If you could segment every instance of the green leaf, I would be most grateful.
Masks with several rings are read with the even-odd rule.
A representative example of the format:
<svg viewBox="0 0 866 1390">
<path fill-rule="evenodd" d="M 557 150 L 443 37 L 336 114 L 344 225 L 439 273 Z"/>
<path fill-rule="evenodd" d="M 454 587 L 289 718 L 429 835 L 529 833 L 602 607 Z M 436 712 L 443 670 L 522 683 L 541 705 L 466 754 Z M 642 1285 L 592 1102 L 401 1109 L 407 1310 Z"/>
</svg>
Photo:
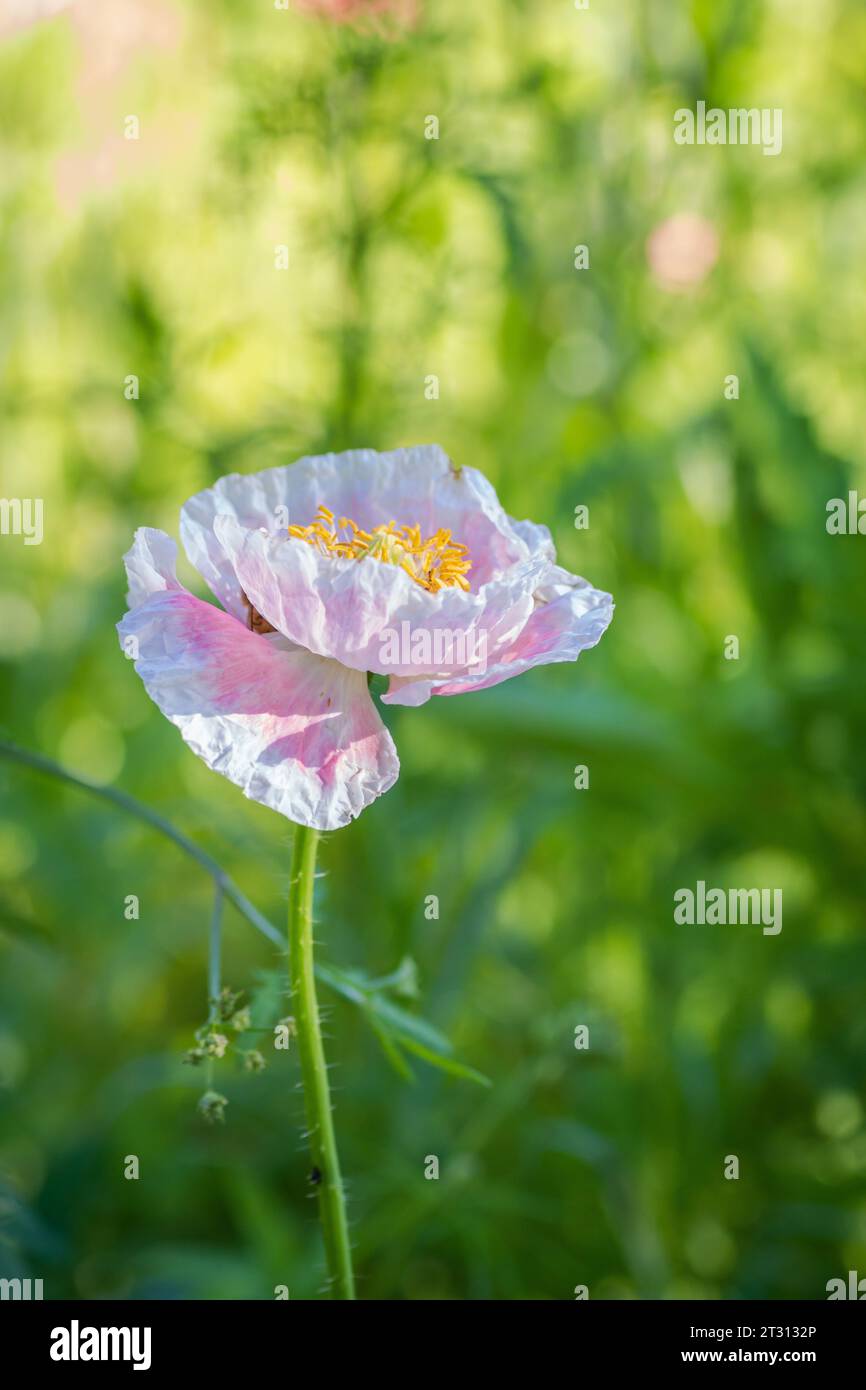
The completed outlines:
<svg viewBox="0 0 866 1390">
<path fill-rule="evenodd" d="M 418 969 L 417 964 L 411 956 L 405 956 L 400 962 L 396 969 L 385 976 L 372 980 L 367 981 L 365 987 L 369 991 L 375 991 L 390 990 L 399 997 L 406 999 L 417 999 L 419 995 Z"/>
<path fill-rule="evenodd" d="M 410 1083 L 414 1083 L 415 1076 L 399 1047 L 385 1030 L 371 1021 L 371 1025 L 387 1059 L 400 1077 Z"/>
<path fill-rule="evenodd" d="M 428 1022 L 407 1011 L 383 994 L 383 980 L 371 982 L 359 971 L 346 971 L 320 962 L 316 967 L 316 977 L 361 1009 L 392 1064 L 406 1080 L 413 1076 L 400 1050 L 410 1051 L 428 1063 L 456 1077 L 487 1086 L 492 1084 L 488 1078 L 453 1058 L 453 1048 L 448 1038 Z"/>
<path fill-rule="evenodd" d="M 487 1076 L 449 1056 L 435 1053 L 413 1040 L 403 1037 L 401 1041 L 403 1046 L 409 1051 L 417 1055 L 432 1065 L 458 1078 L 471 1081 L 488 1088 L 492 1086 L 492 1081 Z"/>
</svg>

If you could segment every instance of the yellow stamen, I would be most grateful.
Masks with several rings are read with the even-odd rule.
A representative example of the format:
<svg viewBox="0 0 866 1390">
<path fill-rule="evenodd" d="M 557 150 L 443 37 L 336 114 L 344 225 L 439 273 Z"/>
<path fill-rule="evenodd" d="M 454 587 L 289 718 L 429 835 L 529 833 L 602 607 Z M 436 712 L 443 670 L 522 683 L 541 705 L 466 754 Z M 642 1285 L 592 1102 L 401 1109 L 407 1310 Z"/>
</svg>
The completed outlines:
<svg viewBox="0 0 866 1390">
<path fill-rule="evenodd" d="M 324 554 L 355 560 L 371 558 L 387 564 L 399 565 L 416 583 L 433 593 L 444 587 L 458 587 L 466 591 L 471 588 L 466 575 L 471 567 L 467 546 L 452 540 L 450 530 L 440 528 L 433 536 L 423 539 L 419 525 L 399 525 L 394 521 L 374 527 L 369 532 L 359 527 L 351 518 L 341 517 L 335 521 L 334 513 L 320 504 L 316 519 L 308 525 L 290 525 L 287 532 L 290 536 L 304 541 Z"/>
</svg>

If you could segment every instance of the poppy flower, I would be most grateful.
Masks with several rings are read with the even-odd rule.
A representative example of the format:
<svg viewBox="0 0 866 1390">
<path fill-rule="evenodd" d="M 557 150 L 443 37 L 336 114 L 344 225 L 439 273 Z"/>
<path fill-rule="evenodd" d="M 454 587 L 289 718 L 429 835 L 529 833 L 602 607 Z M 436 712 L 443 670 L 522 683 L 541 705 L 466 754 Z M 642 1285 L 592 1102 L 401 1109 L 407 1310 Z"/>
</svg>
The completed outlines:
<svg viewBox="0 0 866 1390">
<path fill-rule="evenodd" d="M 390 677 L 383 703 L 419 706 L 430 698 L 482 690 L 540 664 L 572 660 L 599 641 L 612 616 L 612 598 L 557 565 L 550 534 L 543 525 L 509 518 L 483 474 L 469 467 L 457 469 L 438 446 L 423 446 L 379 454 L 369 449 L 319 456 L 251 475 L 229 474 L 182 507 L 180 530 L 187 555 L 223 607 L 196 598 L 176 578 L 176 545 L 164 532 L 142 527 L 126 557 L 129 610 L 117 629 L 151 697 L 197 755 L 253 798 L 305 826 L 327 831 L 342 826 L 393 785 L 400 771 L 396 748 L 370 697 L 368 673 Z"/>
</svg>

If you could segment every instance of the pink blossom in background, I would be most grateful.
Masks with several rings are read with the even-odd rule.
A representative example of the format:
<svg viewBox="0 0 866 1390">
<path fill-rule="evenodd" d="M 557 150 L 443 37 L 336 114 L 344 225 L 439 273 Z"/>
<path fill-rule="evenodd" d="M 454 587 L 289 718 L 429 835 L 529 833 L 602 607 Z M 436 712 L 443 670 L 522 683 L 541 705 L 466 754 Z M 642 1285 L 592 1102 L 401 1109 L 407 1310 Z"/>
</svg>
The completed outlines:
<svg viewBox="0 0 866 1390">
<path fill-rule="evenodd" d="M 73 0 L 0 0 L 0 37 L 4 37 L 29 27 L 60 12 L 70 6 Z"/>
<path fill-rule="evenodd" d="M 177 19 L 164 0 L 0 0 L 0 37 L 19 31 L 66 12 L 79 38 L 84 66 L 82 89 L 111 79 L 123 71 L 140 45 L 170 46 L 176 39 L 179 27 Z"/>
<path fill-rule="evenodd" d="M 647 258 L 653 277 L 662 288 L 673 292 L 688 290 L 700 284 L 710 272 L 718 259 L 719 241 L 714 226 L 701 216 L 691 213 L 679 213 L 659 224 L 650 235 L 647 244 Z"/>
<path fill-rule="evenodd" d="M 418 10 L 418 0 L 296 0 L 298 8 L 330 19 L 338 23 L 354 23 L 367 18 L 391 18 L 408 25 L 413 23 L 417 16 Z"/>
<path fill-rule="evenodd" d="M 71 27 L 77 53 L 75 84 L 76 107 L 85 128 L 75 147 L 64 150 L 58 157 L 53 177 L 58 201 L 69 212 L 89 196 L 109 190 L 124 173 L 147 162 L 155 166 L 177 143 L 177 132 L 173 129 L 155 134 L 152 126 L 147 146 L 125 140 L 116 113 L 117 90 L 141 53 L 153 48 L 167 53 L 179 48 L 182 36 L 182 20 L 170 0 L 0 0 L 0 39 L 9 38 L 50 19 Z"/>
<path fill-rule="evenodd" d="M 0 36 L 61 15 L 63 23 L 71 26 L 77 52 L 75 83 L 76 106 L 84 127 L 75 147 L 64 150 L 58 157 L 53 177 L 59 203 L 70 212 L 89 196 L 109 190 L 125 174 L 148 162 L 154 167 L 177 144 L 178 134 L 174 128 L 157 133 L 151 124 L 146 142 L 125 141 L 117 112 L 117 93 L 133 64 L 148 50 L 169 53 L 180 47 L 183 23 L 169 0 L 56 0 L 0 0 Z"/>
<path fill-rule="evenodd" d="M 87 89 L 121 79 L 141 49 L 154 48 L 168 51 L 178 46 L 181 35 L 181 24 L 179 16 L 168 0 L 80 0 L 74 0 L 69 8 L 72 21 L 79 38 L 82 60 L 79 82 L 82 96 L 86 95 Z"/>
</svg>

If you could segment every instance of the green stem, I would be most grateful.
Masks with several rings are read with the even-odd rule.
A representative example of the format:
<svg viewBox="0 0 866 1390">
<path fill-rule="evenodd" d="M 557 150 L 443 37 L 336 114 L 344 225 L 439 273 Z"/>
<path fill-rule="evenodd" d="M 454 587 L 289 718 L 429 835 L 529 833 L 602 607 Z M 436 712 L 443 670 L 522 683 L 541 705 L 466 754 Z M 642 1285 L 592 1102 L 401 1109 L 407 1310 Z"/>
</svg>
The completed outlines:
<svg viewBox="0 0 866 1390">
<path fill-rule="evenodd" d="M 221 982 L 223 891 L 222 887 L 216 883 L 209 938 L 208 975 L 208 1024 L 212 1026 L 216 1024 L 219 1016 L 219 1007 L 222 987 Z M 214 1079 L 214 1057 L 208 1054 L 206 1068 L 207 1090 L 213 1089 Z"/>
<path fill-rule="evenodd" d="M 339 1164 L 314 976 L 312 908 L 318 831 L 298 826 L 295 830 L 289 895 L 288 916 L 290 980 L 300 1059 L 311 1160 L 318 1190 L 319 1210 L 332 1298 L 348 1300 L 355 1299 L 354 1283 L 343 1187 Z"/>
</svg>

